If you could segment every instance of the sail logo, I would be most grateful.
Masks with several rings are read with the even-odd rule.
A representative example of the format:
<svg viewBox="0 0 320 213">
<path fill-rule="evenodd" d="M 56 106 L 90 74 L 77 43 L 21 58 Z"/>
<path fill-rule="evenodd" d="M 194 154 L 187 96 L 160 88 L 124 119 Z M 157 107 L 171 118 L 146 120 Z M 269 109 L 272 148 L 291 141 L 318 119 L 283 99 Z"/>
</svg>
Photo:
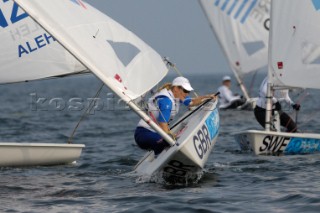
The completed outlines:
<svg viewBox="0 0 320 213">
<path fill-rule="evenodd" d="M 208 128 L 210 136 L 210 139 L 213 140 L 215 138 L 219 131 L 220 123 L 218 110 L 217 109 L 213 111 L 210 115 L 205 122 Z"/>
<path fill-rule="evenodd" d="M 241 23 L 244 24 L 255 7 L 257 5 L 258 1 L 259 0 L 241 0 L 243 1 L 235 0 L 215 0 L 214 5 L 219 8 L 224 12 L 226 12 L 228 16 L 234 16 L 232 17 L 236 20 L 240 20 Z"/>
<path fill-rule="evenodd" d="M 10 0 L 3 0 L 3 3 L 7 3 L 7 2 L 12 4 L 12 8 L 10 9 L 6 9 L 2 7 L 1 6 L 0 13 L 0 25 L 2 28 L 6 28 L 7 27 L 11 24 L 15 24 L 20 21 L 28 17 L 28 14 L 25 12 L 21 10 L 17 3 L 9 1 Z M 6 7 L 10 7 L 10 5 L 6 5 Z M 4 16 L 7 15 L 8 15 L 8 17 Z M 7 12 L 8 10 L 8 13 L 5 13 Z M 5 12 L 3 12 L 4 10 Z M 9 17 L 10 15 L 10 19 Z"/>
<path fill-rule="evenodd" d="M 320 10 L 320 0 L 311 0 L 313 4 L 314 7 L 317 11 Z"/>
<path fill-rule="evenodd" d="M 72 2 L 84 8 L 84 9 L 88 9 L 87 8 L 84 3 L 80 0 L 69 0 Z"/>
<path fill-rule="evenodd" d="M 289 143 L 285 150 L 285 153 L 292 154 L 302 154 L 318 152 L 320 151 L 320 141 L 319 139 L 307 138 L 292 138 Z"/>
</svg>

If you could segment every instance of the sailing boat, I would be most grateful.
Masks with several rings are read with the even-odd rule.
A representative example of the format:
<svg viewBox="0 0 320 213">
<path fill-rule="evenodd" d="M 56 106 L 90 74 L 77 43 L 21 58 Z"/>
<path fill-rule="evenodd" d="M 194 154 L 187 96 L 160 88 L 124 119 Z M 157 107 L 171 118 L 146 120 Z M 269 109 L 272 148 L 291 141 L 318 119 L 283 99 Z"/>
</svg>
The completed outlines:
<svg viewBox="0 0 320 213">
<path fill-rule="evenodd" d="M 198 107 L 191 112 L 187 112 L 183 117 L 170 127 L 173 134 L 177 135 L 177 140 L 175 146 L 165 150 L 157 156 L 155 156 L 153 151 L 146 154 L 138 163 L 135 167 L 135 171 L 140 174 L 146 175 L 148 177 L 162 177 L 166 181 L 172 183 L 177 183 L 196 182 L 201 178 L 205 164 L 217 140 L 220 124 L 219 115 L 217 107 L 217 102 L 213 102 L 209 100 Z"/>
<path fill-rule="evenodd" d="M 243 82 L 243 79 L 245 75 L 264 67 L 267 65 L 270 12 L 270 2 L 262 0 L 198 0 L 219 43 L 227 59 L 242 92 L 244 96 L 248 101 L 246 105 L 249 104 L 253 110 L 256 99 L 250 97 L 248 91 Z"/>
<path fill-rule="evenodd" d="M 157 172 L 163 172 L 172 176 L 183 177 L 193 171 L 198 171 L 202 169 L 218 136 L 219 122 L 219 117 L 215 102 L 209 101 L 187 116 L 178 123 L 172 131 L 181 134 L 177 142 L 167 134 L 135 103 L 139 99 L 160 82 L 169 70 L 159 54 L 132 33 L 107 16 L 81 0 L 14 0 L 22 8 L 44 29 L 49 33 L 68 51 L 80 62 L 100 79 L 114 92 L 139 116 L 145 121 L 172 146 L 157 157 L 144 157 L 135 170 L 140 173 L 152 175 Z M 143 169 L 140 165 L 148 165 L 153 165 Z M 171 169 L 180 166 L 176 172 Z"/>
<path fill-rule="evenodd" d="M 0 74 L 0 84 L 28 81 L 54 77 L 58 77 L 86 72 L 86 68 L 81 64 L 60 45 L 56 42 L 54 38 L 33 21 L 26 13 L 19 8 L 17 4 L 11 1 L 0 1 L 0 37 L 1 41 Z M 80 157 L 82 150 L 85 146 L 81 144 L 36 143 L 13 143 L 0 143 L 0 166 L 30 166 L 47 165 L 68 164 L 73 162 Z"/>
<path fill-rule="evenodd" d="M 304 154 L 318 152 L 320 151 L 320 134 L 290 133 L 278 132 L 270 131 L 272 103 L 272 95 L 274 90 L 292 88 L 313 88 L 320 89 L 319 79 L 320 75 L 319 71 L 320 67 L 318 61 L 320 54 L 319 50 L 320 44 L 319 38 L 320 34 L 320 26 L 319 28 L 320 15 L 319 11 L 320 7 L 319 1 L 311 0 L 302 1 L 300 0 L 273 0 L 272 3 L 271 17 L 269 61 L 267 105 L 266 126 L 265 131 L 250 130 L 234 134 L 242 150 L 252 150 L 256 154 Z"/>
</svg>

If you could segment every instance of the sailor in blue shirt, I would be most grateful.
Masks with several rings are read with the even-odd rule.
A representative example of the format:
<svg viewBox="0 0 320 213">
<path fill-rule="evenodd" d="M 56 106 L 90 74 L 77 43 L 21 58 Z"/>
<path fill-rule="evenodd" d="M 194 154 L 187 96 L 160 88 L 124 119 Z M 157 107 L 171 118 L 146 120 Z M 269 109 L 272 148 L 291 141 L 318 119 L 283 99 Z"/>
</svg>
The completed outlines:
<svg viewBox="0 0 320 213">
<path fill-rule="evenodd" d="M 188 79 L 182 77 L 178 77 L 170 84 L 165 84 L 148 102 L 148 112 L 153 121 L 157 123 L 165 132 L 173 137 L 170 132 L 168 122 L 173 119 L 178 112 L 180 103 L 188 107 L 200 105 L 204 101 L 209 98 L 217 98 L 213 95 L 200 96 L 196 98 L 192 98 L 188 95 L 193 89 L 190 84 Z M 138 146 L 142 149 L 149 150 L 153 150 L 156 155 L 162 152 L 169 144 L 143 120 L 140 120 L 136 129 L 135 134 L 135 140 Z"/>
</svg>

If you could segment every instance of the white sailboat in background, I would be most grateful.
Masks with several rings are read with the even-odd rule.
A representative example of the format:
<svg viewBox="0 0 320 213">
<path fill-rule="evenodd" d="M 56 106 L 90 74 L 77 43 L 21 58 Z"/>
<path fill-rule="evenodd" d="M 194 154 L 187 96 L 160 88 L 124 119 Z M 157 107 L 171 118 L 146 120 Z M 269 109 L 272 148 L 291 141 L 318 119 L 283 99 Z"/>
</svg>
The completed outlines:
<svg viewBox="0 0 320 213">
<path fill-rule="evenodd" d="M 260 0 L 199 0 L 199 2 L 222 49 L 227 59 L 237 81 L 242 91 L 244 96 L 252 106 L 253 109 L 255 106 L 255 99 L 250 97 L 248 91 L 243 82 L 245 75 L 264 67 L 267 65 L 268 49 L 269 24 L 270 18 L 270 1 Z"/>
<path fill-rule="evenodd" d="M 168 69 L 159 54 L 133 34 L 111 19 L 88 4 L 79 0 L 15 0 L 33 19 L 49 33 L 80 62 L 100 79 L 114 92 L 135 112 L 143 119 L 172 146 L 155 158 L 148 154 L 139 164 L 135 170 L 140 173 L 151 175 L 159 171 L 174 177 L 185 177 L 191 173 L 202 169 L 217 138 L 219 126 L 219 117 L 216 107 L 216 103 L 210 101 L 196 111 L 172 130 L 180 134 L 180 138 L 176 141 L 163 131 L 134 101 L 138 99 L 158 84 L 167 73 Z M 139 166 L 144 165 L 149 168 Z"/>
<path fill-rule="evenodd" d="M 81 64 L 60 45 L 56 42 L 54 38 L 44 30 L 25 13 L 17 4 L 11 1 L 0 1 L 0 34 L 1 44 L 0 48 L 1 52 L 0 63 L 0 84 L 28 81 L 54 77 L 58 77 L 86 72 L 86 68 Z M 80 157 L 82 150 L 85 146 L 81 144 L 36 143 L 0 143 L 0 166 L 24 166 L 47 165 L 65 164 L 72 163 Z"/>
<path fill-rule="evenodd" d="M 266 123 L 266 127 L 265 131 L 250 130 L 235 134 L 236 139 L 242 150 L 252 150 L 256 154 L 304 154 L 318 152 L 320 151 L 320 134 L 288 133 L 270 131 L 272 103 L 272 95 L 274 90 L 286 88 L 311 88 L 320 89 L 319 79 L 320 77 L 320 66 L 319 61 L 320 53 L 319 49 L 320 45 L 319 35 L 320 37 L 320 2 L 315 0 L 273 0 L 271 16 L 269 65 L 268 82 L 268 97 Z"/>
</svg>

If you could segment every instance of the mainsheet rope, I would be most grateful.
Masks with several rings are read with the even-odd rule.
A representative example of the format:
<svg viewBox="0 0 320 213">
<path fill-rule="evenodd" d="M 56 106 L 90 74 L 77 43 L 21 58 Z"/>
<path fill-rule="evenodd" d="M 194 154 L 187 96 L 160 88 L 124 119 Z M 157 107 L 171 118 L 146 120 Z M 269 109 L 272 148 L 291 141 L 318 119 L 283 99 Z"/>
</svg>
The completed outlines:
<svg viewBox="0 0 320 213">
<path fill-rule="evenodd" d="M 89 114 L 95 105 L 94 103 L 97 97 L 99 97 L 100 94 L 105 84 L 103 82 L 102 84 L 98 90 L 95 96 L 91 101 L 87 109 L 82 115 L 79 120 L 77 124 L 73 130 L 67 142 L 68 144 L 72 144 L 73 139 L 76 132 L 81 123 Z"/>
</svg>

